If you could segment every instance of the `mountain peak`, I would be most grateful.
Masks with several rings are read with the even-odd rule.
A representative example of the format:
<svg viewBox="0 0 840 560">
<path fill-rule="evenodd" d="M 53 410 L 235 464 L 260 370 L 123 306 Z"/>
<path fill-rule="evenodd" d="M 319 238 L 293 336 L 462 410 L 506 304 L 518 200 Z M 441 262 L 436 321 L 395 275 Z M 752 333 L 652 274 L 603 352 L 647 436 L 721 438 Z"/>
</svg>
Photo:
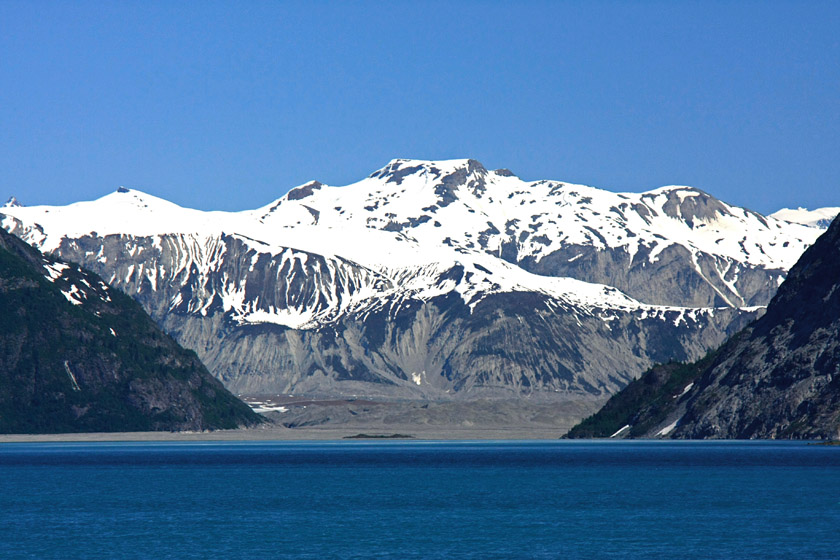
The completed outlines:
<svg viewBox="0 0 840 560">
<path fill-rule="evenodd" d="M 713 196 L 697 188 L 686 186 L 666 186 L 648 192 L 642 195 L 643 199 L 654 199 L 662 194 L 667 198 L 662 207 L 663 212 L 671 218 L 683 220 L 691 227 L 696 226 L 695 221 L 708 222 L 712 221 L 719 215 L 726 215 L 729 211 L 724 203 Z"/>
<path fill-rule="evenodd" d="M 176 206 L 175 204 L 159 197 L 136 189 L 120 186 L 115 191 L 100 198 L 100 200 L 107 200 L 121 205 L 126 204 L 130 204 L 136 206 L 146 207 L 150 204 L 165 205 L 171 205 Z"/>
<path fill-rule="evenodd" d="M 324 185 L 318 181 L 313 180 L 292 189 L 287 194 L 287 200 L 300 200 L 311 196 L 316 190 L 320 190 Z"/>
<path fill-rule="evenodd" d="M 704 191 L 695 187 L 684 185 L 667 185 L 649 191 L 644 194 L 655 195 L 664 195 L 670 198 L 680 197 L 678 198 L 694 197 L 698 196 L 703 197 L 714 197 Z"/>
<path fill-rule="evenodd" d="M 384 179 L 386 183 L 392 183 L 401 184 L 405 177 L 425 173 L 429 174 L 435 178 L 446 177 L 454 174 L 466 176 L 472 174 L 487 175 L 487 170 L 481 163 L 474 159 L 430 160 L 422 160 L 398 158 L 392 160 L 384 167 L 371 174 L 370 178 Z"/>
<path fill-rule="evenodd" d="M 505 168 L 501 168 L 499 169 L 493 170 L 493 174 L 494 172 L 497 176 L 506 177 L 518 177 L 509 169 Z"/>
<path fill-rule="evenodd" d="M 11 196 L 3 206 L 7 208 L 12 207 L 22 207 L 23 205 L 17 200 L 15 196 Z"/>
<path fill-rule="evenodd" d="M 791 223 L 795 223 L 817 228 L 824 229 L 828 227 L 834 218 L 840 214 L 840 207 L 832 207 L 818 208 L 814 210 L 809 210 L 806 208 L 801 207 L 794 209 L 784 208 L 769 215 L 771 217 L 786 221 Z"/>
</svg>

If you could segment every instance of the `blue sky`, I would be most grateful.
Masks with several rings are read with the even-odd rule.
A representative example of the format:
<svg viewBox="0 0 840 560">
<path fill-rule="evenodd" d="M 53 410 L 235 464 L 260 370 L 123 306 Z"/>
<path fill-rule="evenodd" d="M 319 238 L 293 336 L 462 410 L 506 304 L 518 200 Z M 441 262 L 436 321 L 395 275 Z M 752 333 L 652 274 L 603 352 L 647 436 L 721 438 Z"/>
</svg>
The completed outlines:
<svg viewBox="0 0 840 560">
<path fill-rule="evenodd" d="M 507 167 L 526 180 L 556 179 L 615 190 L 639 191 L 669 184 L 690 184 L 735 204 L 767 213 L 782 207 L 840 206 L 840 2 L 382 2 L 37 2 L 6 0 L 0 6 L 0 198 L 16 195 L 26 204 L 61 204 L 100 197 L 123 184 L 195 208 L 237 210 L 261 206 L 311 178 L 339 186 L 361 179 L 397 156 L 427 159 L 476 158 L 490 168 Z"/>
</svg>

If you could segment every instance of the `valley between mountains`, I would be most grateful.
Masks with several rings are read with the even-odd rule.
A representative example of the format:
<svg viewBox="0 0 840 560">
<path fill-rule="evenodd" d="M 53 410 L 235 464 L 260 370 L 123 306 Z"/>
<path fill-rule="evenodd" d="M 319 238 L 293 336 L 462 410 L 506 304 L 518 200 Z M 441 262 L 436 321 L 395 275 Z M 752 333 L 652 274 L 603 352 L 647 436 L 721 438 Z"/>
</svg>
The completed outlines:
<svg viewBox="0 0 840 560">
<path fill-rule="evenodd" d="M 674 186 L 638 193 L 618 193 L 555 181 L 523 181 L 507 170 L 488 170 L 474 160 L 427 161 L 395 160 L 357 183 L 337 188 L 310 181 L 259 209 L 240 212 L 207 212 L 184 208 L 142 192 L 124 188 L 93 201 L 61 206 L 6 206 L 0 210 L 2 227 L 46 253 L 84 266 L 134 298 L 169 335 L 194 352 L 229 390 L 272 407 L 280 421 L 301 425 L 353 422 L 363 408 L 388 407 L 378 417 L 384 427 L 389 409 L 410 423 L 526 423 L 542 417 L 548 426 L 565 426 L 587 415 L 655 363 L 696 360 L 763 313 L 790 268 L 826 228 L 826 215 L 791 210 L 768 216 L 727 204 L 695 188 Z M 292 407 L 295 399 L 345 403 L 340 407 Z"/>
</svg>

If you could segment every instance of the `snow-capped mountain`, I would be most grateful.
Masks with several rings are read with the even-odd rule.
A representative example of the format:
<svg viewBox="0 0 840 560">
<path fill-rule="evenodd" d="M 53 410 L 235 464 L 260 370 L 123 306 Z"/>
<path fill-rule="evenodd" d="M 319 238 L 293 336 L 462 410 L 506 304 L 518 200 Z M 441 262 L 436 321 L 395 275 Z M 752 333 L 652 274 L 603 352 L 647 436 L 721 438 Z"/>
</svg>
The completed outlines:
<svg viewBox="0 0 840 560">
<path fill-rule="evenodd" d="M 840 214 L 840 207 L 829 207 L 810 210 L 801 207 L 796 209 L 791 209 L 785 208 L 771 214 L 770 217 L 790 222 L 817 228 L 823 230 L 827 229 L 835 217 Z"/>
<path fill-rule="evenodd" d="M 728 205 L 697 189 L 670 186 L 643 193 L 616 193 L 553 181 L 523 182 L 507 170 L 488 171 L 475 160 L 429 161 L 395 160 L 362 181 L 340 188 L 312 182 L 296 188 L 264 207 L 245 212 L 205 212 L 183 208 L 148 194 L 123 188 L 98 200 L 61 207 L 4 207 L 1 225 L 39 248 L 88 266 L 134 297 L 185 346 L 195 349 L 212 371 L 236 391 L 448 396 L 466 394 L 575 394 L 604 396 L 616 390 L 655 361 L 696 357 L 754 315 L 770 299 L 789 268 L 823 230 L 768 217 Z"/>
</svg>

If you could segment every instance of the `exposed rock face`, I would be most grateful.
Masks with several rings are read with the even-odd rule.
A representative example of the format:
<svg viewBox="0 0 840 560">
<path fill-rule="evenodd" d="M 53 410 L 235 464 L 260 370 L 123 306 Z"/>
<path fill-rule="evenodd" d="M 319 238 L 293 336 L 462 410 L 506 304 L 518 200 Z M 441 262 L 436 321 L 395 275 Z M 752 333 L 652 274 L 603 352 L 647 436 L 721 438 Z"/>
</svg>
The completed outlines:
<svg viewBox="0 0 840 560">
<path fill-rule="evenodd" d="M 687 187 L 675 187 L 643 193 L 635 202 L 627 196 L 606 208 L 594 201 L 590 193 L 580 193 L 570 186 L 564 188 L 580 207 L 576 214 L 582 225 L 583 243 L 571 242 L 541 253 L 522 256 L 514 249 L 514 240 L 509 240 L 507 258 L 514 260 L 528 270 L 542 275 L 566 276 L 613 286 L 641 301 L 654 304 L 705 307 L 766 305 L 786 273 L 784 264 L 757 266 L 746 257 L 755 241 L 749 239 L 749 221 L 761 228 L 772 228 L 765 217 L 751 211 L 733 208 L 702 191 Z M 656 225 L 669 220 L 689 230 L 689 238 L 702 238 L 718 221 L 741 220 L 745 228 L 736 251 L 715 251 L 697 244 L 671 241 Z M 720 232 L 716 243 L 722 242 L 732 232 Z M 611 227 L 607 228 L 598 223 L 605 218 Z M 588 217 L 589 212 L 595 214 L 599 220 Z M 779 245 L 791 241 L 780 240 Z M 625 242 L 636 238 L 636 243 Z"/>
<path fill-rule="evenodd" d="M 0 433 L 21 433 L 219 429 L 259 423 L 259 418 L 209 374 L 193 352 L 184 350 L 158 328 L 134 300 L 105 284 L 98 276 L 74 266 L 45 257 L 5 231 L 0 231 L 0 358 Z"/>
<path fill-rule="evenodd" d="M 805 252 L 768 306 L 767 313 L 703 361 L 687 365 L 657 366 L 611 399 L 600 412 L 570 432 L 571 437 L 608 437 L 627 426 L 617 437 L 840 439 L 840 219 L 835 219 L 825 234 Z"/>
<path fill-rule="evenodd" d="M 162 324 L 189 347 L 204 349 L 203 359 L 229 387 L 240 393 L 280 393 L 406 397 L 428 399 L 528 396 L 533 398 L 567 396 L 607 396 L 625 385 L 646 363 L 675 356 L 696 356 L 744 318 L 731 309 L 684 319 L 679 329 L 663 317 L 644 318 L 641 313 L 620 314 L 607 324 L 599 315 L 586 316 L 557 308 L 551 299 L 527 293 L 490 296 L 471 311 L 460 299 L 441 296 L 430 301 L 403 302 L 403 307 L 393 315 L 387 307 L 378 311 L 347 315 L 332 325 L 315 330 L 294 330 L 265 325 L 235 325 L 218 316 L 208 318 L 168 314 Z M 672 319 L 680 320 L 674 311 Z"/>
<path fill-rule="evenodd" d="M 657 361 L 695 359 L 756 316 L 770 297 L 792 263 L 820 230 L 771 219 L 724 203 L 694 188 L 670 187 L 639 194 L 619 194 L 554 181 L 524 182 L 507 170 L 489 171 L 474 160 L 439 162 L 396 160 L 359 183 L 340 188 L 309 182 L 261 209 L 239 213 L 195 212 L 131 189 L 70 207 L 4 208 L 3 227 L 47 251 L 90 268 L 136 299 L 182 344 L 195 350 L 211 371 L 235 392 L 439 398 L 607 396 Z"/>
<path fill-rule="evenodd" d="M 279 255 L 257 252 L 237 237 L 224 235 L 203 245 L 187 236 L 165 236 L 157 239 L 110 236 L 64 240 L 56 254 L 97 270 L 144 305 L 154 318 L 184 346 L 194 349 L 212 372 L 232 391 L 242 394 L 281 393 L 429 398 L 536 396 L 607 396 L 658 360 L 695 358 L 745 324 L 756 312 L 727 308 L 711 310 L 650 307 L 616 309 L 607 304 L 587 307 L 542 293 L 512 292 L 486 295 L 472 307 L 451 290 L 429 299 L 401 287 L 399 281 L 346 260 L 288 250 Z M 319 328 L 295 329 L 273 324 L 242 321 L 235 310 L 225 309 L 224 300 L 234 295 L 251 304 L 249 312 L 285 312 L 300 324 L 317 316 Z M 463 265 L 434 273 L 432 284 L 451 288 L 468 281 Z M 367 290 L 374 295 L 360 300 L 353 297 Z"/>
<path fill-rule="evenodd" d="M 594 281 L 613 286 L 641 301 L 663 305 L 682 305 L 692 307 L 721 307 L 764 306 L 772 297 L 779 283 L 785 276 L 785 270 L 747 266 L 724 257 L 700 253 L 693 254 L 682 245 L 670 245 L 659 252 L 654 263 L 648 259 L 649 251 L 645 248 L 633 255 L 624 250 L 603 251 L 591 246 L 569 245 L 536 261 L 531 257 L 522 260 L 521 265 L 534 273 L 550 276 L 565 276 Z"/>
</svg>

